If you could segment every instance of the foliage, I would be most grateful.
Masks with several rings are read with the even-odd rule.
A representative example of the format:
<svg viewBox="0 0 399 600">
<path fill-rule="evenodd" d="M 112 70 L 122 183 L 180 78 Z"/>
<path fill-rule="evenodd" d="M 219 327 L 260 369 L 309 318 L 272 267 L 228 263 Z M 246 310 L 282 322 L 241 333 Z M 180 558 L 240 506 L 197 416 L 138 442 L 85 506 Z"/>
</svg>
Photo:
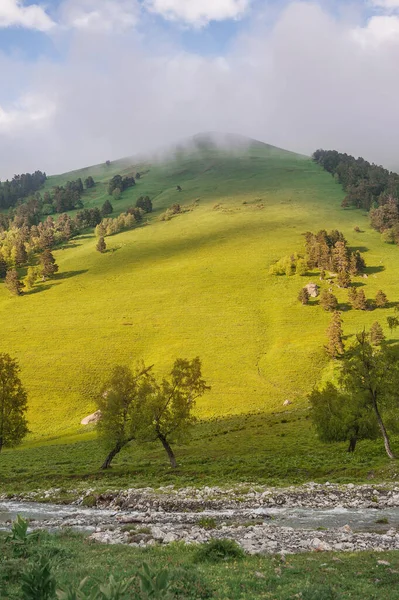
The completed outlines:
<svg viewBox="0 0 399 600">
<path fill-rule="evenodd" d="M 3 447 L 12 447 L 19 444 L 28 432 L 27 421 L 25 416 L 27 409 L 27 394 L 19 377 L 19 367 L 15 359 L 12 359 L 7 353 L 0 353 L 0 453 Z"/>
<path fill-rule="evenodd" d="M 52 253 L 50 249 L 45 249 L 43 253 L 42 253 L 40 257 L 41 269 L 41 273 L 44 279 L 50 278 L 56 273 L 57 273 L 59 268 Z"/>
<path fill-rule="evenodd" d="M 16 205 L 18 201 L 29 196 L 41 188 L 47 178 L 45 173 L 40 171 L 36 171 L 31 174 L 28 173 L 19 175 L 15 175 L 11 181 L 7 180 L 4 182 L 0 182 L 0 209 L 6 209 Z"/>
<path fill-rule="evenodd" d="M 234 540 L 228 539 L 214 539 L 201 545 L 196 554 L 196 562 L 213 562 L 244 559 L 245 554 L 242 548 Z"/>
<path fill-rule="evenodd" d="M 315 390 L 309 395 L 309 399 L 312 409 L 312 419 L 319 437 L 321 441 L 327 442 L 350 441 L 349 451 L 354 451 L 357 441 L 364 439 L 375 439 L 378 434 L 377 422 L 369 406 L 364 405 L 362 399 L 341 391 L 331 383 L 327 383 L 323 389 L 319 390 Z"/>
<path fill-rule="evenodd" d="M 140 582 L 140 587 L 143 598 L 148 599 L 152 598 L 161 600 L 166 599 L 171 597 L 168 593 L 170 586 L 168 571 L 164 569 L 160 571 L 154 571 L 147 563 L 143 563 L 142 568 L 138 575 Z"/>
<path fill-rule="evenodd" d="M 209 530 L 216 529 L 217 525 L 217 523 L 215 519 L 211 517 L 202 517 L 198 522 L 198 526 L 204 529 Z"/>
<path fill-rule="evenodd" d="M 52 600 L 55 598 L 56 586 L 56 581 L 52 571 L 49 559 L 43 555 L 26 569 L 21 575 L 21 584 L 22 600 Z"/>
<path fill-rule="evenodd" d="M 388 300 L 386 294 L 381 290 L 380 289 L 377 293 L 375 301 L 377 308 L 385 308 L 388 304 Z"/>
<path fill-rule="evenodd" d="M 29 542 L 37 538 L 37 534 L 33 532 L 28 534 L 28 521 L 24 519 L 19 515 L 17 515 L 17 519 L 13 522 L 11 531 L 10 535 L 6 537 L 6 541 L 12 545 L 13 549 L 14 555 L 19 556 L 26 556 Z"/>
</svg>

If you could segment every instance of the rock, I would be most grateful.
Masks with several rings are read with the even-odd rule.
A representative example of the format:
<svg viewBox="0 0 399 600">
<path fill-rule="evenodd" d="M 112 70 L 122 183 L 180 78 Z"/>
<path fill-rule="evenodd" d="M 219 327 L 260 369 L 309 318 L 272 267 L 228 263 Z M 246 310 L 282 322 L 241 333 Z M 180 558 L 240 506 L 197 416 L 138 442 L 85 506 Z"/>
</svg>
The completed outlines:
<svg viewBox="0 0 399 600">
<path fill-rule="evenodd" d="M 378 565 L 389 566 L 390 566 L 390 563 L 388 561 L 382 560 L 378 560 L 377 563 Z"/>
<path fill-rule="evenodd" d="M 163 543 L 168 543 L 175 542 L 178 538 L 174 533 L 170 532 L 168 533 L 167 533 L 163 539 Z"/>
<path fill-rule="evenodd" d="M 352 531 L 351 527 L 347 524 L 338 529 L 341 532 L 351 534 L 352 532 Z"/>
<path fill-rule="evenodd" d="M 332 547 L 328 543 L 323 541 L 318 538 L 314 538 L 310 543 L 310 547 L 315 551 L 331 551 Z"/>
<path fill-rule="evenodd" d="M 152 537 L 156 540 L 164 541 L 163 540 L 166 534 L 158 527 L 152 527 L 151 529 Z"/>
<path fill-rule="evenodd" d="M 87 425 L 91 424 L 96 423 L 100 420 L 102 415 L 100 410 L 97 410 L 97 411 L 81 420 L 81 425 Z"/>
<path fill-rule="evenodd" d="M 319 294 L 319 287 L 317 284 L 313 283 L 310 283 L 306 285 L 305 288 L 307 290 L 310 297 L 317 297 Z"/>
<path fill-rule="evenodd" d="M 283 406 L 288 406 L 292 404 L 292 403 L 293 402 L 288 399 L 286 399 L 283 404 Z"/>
</svg>

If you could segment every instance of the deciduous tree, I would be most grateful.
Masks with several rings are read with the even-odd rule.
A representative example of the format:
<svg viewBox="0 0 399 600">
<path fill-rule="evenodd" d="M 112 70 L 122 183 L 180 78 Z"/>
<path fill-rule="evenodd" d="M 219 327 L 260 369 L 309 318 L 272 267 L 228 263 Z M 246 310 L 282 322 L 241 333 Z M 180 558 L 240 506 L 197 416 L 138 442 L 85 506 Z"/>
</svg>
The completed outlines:
<svg viewBox="0 0 399 600">
<path fill-rule="evenodd" d="M 9 355 L 1 352 L 0 357 L 0 453 L 3 447 L 11 447 L 15 446 L 21 442 L 28 432 L 27 421 L 25 416 L 27 409 L 27 394 L 23 386 L 19 377 L 20 370 L 16 361 Z"/>
</svg>

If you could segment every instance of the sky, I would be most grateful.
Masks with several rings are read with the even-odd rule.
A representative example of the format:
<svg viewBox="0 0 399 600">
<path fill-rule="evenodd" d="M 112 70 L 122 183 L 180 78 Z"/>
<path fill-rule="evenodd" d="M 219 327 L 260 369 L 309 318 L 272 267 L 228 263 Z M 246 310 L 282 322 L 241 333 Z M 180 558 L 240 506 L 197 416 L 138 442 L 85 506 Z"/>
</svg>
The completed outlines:
<svg viewBox="0 0 399 600">
<path fill-rule="evenodd" d="M 357 155 L 391 168 L 399 168 L 399 0 L 104 0 L 0 0 L 0 179 L 39 169 L 51 174 L 158 149 L 200 132 L 213 131 L 236 133 L 309 155 L 317 148 L 335 149 Z"/>
</svg>

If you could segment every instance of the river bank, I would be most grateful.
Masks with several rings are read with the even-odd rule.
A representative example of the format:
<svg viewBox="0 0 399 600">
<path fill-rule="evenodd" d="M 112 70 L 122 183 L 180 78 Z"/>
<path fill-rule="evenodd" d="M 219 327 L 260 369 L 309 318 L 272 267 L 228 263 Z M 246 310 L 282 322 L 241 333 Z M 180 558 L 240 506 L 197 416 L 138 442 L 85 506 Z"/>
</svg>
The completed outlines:
<svg viewBox="0 0 399 600">
<path fill-rule="evenodd" d="M 235 539 L 249 554 L 266 553 L 291 553 L 311 551 L 360 551 L 365 550 L 382 551 L 399 549 L 399 485 L 364 486 L 307 483 L 303 486 L 284 488 L 260 488 L 256 486 L 239 486 L 228 489 L 213 487 L 175 489 L 170 486 L 157 489 L 150 488 L 113 491 L 97 494 L 90 490 L 79 496 L 69 505 L 49 504 L 50 499 L 57 496 L 57 489 L 46 491 L 47 504 L 34 503 L 35 493 L 30 493 L 23 497 L 3 498 L 0 507 L 0 522 L 7 528 L 18 513 L 29 519 L 31 528 L 52 530 L 71 528 L 86 532 L 93 541 L 111 544 L 126 544 L 143 547 L 180 541 L 187 544 L 202 543 L 215 538 Z"/>
</svg>

